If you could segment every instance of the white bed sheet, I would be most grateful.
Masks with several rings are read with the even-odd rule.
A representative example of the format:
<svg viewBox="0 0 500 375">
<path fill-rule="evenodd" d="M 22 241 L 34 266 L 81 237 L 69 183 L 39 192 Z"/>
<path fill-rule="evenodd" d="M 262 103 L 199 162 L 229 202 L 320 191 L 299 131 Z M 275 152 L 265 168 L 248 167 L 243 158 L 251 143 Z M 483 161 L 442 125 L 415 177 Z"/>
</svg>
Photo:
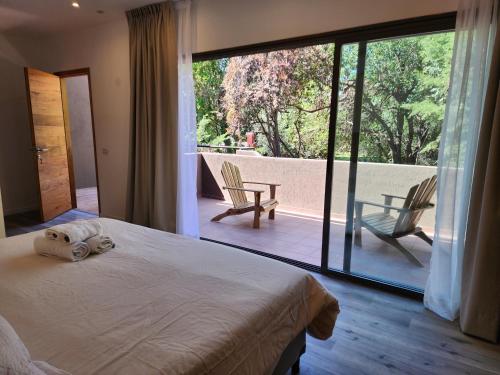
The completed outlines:
<svg viewBox="0 0 500 375">
<path fill-rule="evenodd" d="M 195 240 L 110 219 L 100 219 L 105 233 L 111 235 L 117 244 L 116 248 L 104 254 L 92 256 L 80 262 L 73 263 L 35 255 L 31 242 L 41 231 L 0 240 L 0 313 L 11 323 L 30 351 L 33 359 L 45 361 L 74 374 L 270 374 L 285 347 L 305 326 L 312 335 L 323 339 L 330 336 L 339 310 L 337 300 L 306 271 L 279 262 L 213 243 Z"/>
</svg>

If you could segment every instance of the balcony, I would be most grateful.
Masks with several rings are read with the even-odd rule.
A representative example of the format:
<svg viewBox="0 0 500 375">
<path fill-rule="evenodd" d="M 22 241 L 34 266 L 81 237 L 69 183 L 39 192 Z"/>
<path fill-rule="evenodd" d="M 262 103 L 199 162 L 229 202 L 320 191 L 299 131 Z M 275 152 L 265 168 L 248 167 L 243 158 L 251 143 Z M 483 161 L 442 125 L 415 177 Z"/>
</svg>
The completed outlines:
<svg viewBox="0 0 500 375">
<path fill-rule="evenodd" d="M 321 261 L 326 160 L 295 159 L 202 152 L 199 156 L 199 176 L 198 180 L 200 225 L 201 236 L 230 244 L 241 246 L 319 266 Z M 419 267 L 409 261 L 401 252 L 381 240 L 364 228 L 362 232 L 363 247 L 352 246 L 351 261 L 351 272 L 423 289 L 429 270 L 431 246 L 413 235 L 401 238 L 400 243 L 411 252 L 423 263 L 424 267 Z M 281 183 L 276 193 L 279 204 L 274 222 L 262 215 L 260 230 L 252 228 L 253 213 L 224 218 L 221 222 L 210 222 L 211 218 L 233 206 L 229 196 L 222 188 L 224 184 L 220 171 L 222 163 L 225 159 L 238 166 L 244 179 L 248 180 Z M 406 196 L 410 186 L 418 183 L 436 173 L 435 167 L 428 167 L 373 163 L 358 163 L 358 176 L 356 190 L 356 199 L 384 203 L 383 193 Z M 349 161 L 335 161 L 334 168 L 330 233 L 329 267 L 343 270 Z M 434 223 L 434 209 L 425 212 L 418 224 L 432 239 Z M 380 208 L 373 207 L 368 213 L 377 212 Z"/>
</svg>

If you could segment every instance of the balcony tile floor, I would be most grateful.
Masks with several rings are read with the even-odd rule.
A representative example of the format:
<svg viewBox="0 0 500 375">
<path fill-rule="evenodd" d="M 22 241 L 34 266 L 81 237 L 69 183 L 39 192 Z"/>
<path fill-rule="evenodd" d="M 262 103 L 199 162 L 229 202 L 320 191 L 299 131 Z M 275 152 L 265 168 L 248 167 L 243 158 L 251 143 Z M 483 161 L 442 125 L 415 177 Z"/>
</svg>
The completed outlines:
<svg viewBox="0 0 500 375">
<path fill-rule="evenodd" d="M 98 194 L 97 187 L 89 187 L 87 188 L 80 188 L 76 190 L 77 206 L 79 210 L 94 214 L 99 216 Z"/>
<path fill-rule="evenodd" d="M 207 238 L 245 247 L 319 266 L 321 259 L 322 233 L 323 222 L 321 218 L 291 212 L 277 211 L 275 221 L 268 220 L 267 215 L 261 217 L 261 229 L 252 229 L 253 213 L 248 213 L 241 215 L 228 217 L 219 222 L 210 222 L 211 218 L 231 207 L 231 203 L 212 199 L 198 198 L 201 236 Z M 431 247 L 427 244 L 414 236 L 409 236 L 399 240 L 402 244 L 416 255 L 425 266 L 421 268 L 408 261 L 400 252 L 363 229 L 363 248 L 352 246 L 351 271 L 355 273 L 362 274 L 423 289 L 429 270 Z M 344 237 L 345 223 L 336 220 L 331 222 L 330 268 L 342 269 L 343 259 Z"/>
</svg>

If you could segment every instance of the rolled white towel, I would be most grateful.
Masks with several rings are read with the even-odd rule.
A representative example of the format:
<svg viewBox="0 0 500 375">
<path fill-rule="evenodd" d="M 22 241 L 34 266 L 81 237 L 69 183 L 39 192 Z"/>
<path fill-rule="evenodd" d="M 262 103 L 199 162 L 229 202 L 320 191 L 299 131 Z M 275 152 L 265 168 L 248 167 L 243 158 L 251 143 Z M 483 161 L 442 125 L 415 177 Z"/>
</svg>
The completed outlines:
<svg viewBox="0 0 500 375">
<path fill-rule="evenodd" d="M 54 226 L 46 230 L 45 234 L 46 238 L 53 240 L 61 240 L 67 243 L 80 242 L 84 241 L 94 236 L 103 234 L 102 227 L 99 221 L 95 220 L 82 220 Z"/>
<path fill-rule="evenodd" d="M 115 247 L 115 245 L 113 241 L 110 236 L 104 235 L 98 235 L 88 239 L 86 242 L 90 248 L 92 254 L 100 254 L 105 252 Z"/>
<path fill-rule="evenodd" d="M 41 236 L 35 238 L 34 242 L 34 246 L 35 252 L 41 255 L 46 256 L 52 256 L 72 261 L 79 261 L 87 257 L 90 253 L 90 248 L 88 244 L 84 242 L 74 242 L 70 244 L 59 241 L 54 241 Z"/>
</svg>

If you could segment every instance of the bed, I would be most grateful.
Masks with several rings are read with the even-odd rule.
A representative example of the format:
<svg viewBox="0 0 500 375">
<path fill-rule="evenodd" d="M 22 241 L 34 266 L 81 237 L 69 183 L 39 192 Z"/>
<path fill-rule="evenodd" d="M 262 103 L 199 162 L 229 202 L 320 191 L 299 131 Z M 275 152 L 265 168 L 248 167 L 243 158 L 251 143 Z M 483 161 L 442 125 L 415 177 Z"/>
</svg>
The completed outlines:
<svg viewBox="0 0 500 375">
<path fill-rule="evenodd" d="M 113 237 L 117 245 L 112 251 L 74 263 L 36 255 L 32 249 L 33 238 L 43 233 L 37 232 L 0 240 L 0 313 L 9 321 L 28 348 L 33 359 L 46 361 L 73 374 L 274 374 L 284 371 L 300 354 L 304 340 L 304 329 L 317 338 L 326 339 L 331 335 L 339 309 L 337 300 L 306 271 L 269 259 L 210 242 L 196 240 L 110 219 L 100 219 L 105 232 Z"/>
</svg>

